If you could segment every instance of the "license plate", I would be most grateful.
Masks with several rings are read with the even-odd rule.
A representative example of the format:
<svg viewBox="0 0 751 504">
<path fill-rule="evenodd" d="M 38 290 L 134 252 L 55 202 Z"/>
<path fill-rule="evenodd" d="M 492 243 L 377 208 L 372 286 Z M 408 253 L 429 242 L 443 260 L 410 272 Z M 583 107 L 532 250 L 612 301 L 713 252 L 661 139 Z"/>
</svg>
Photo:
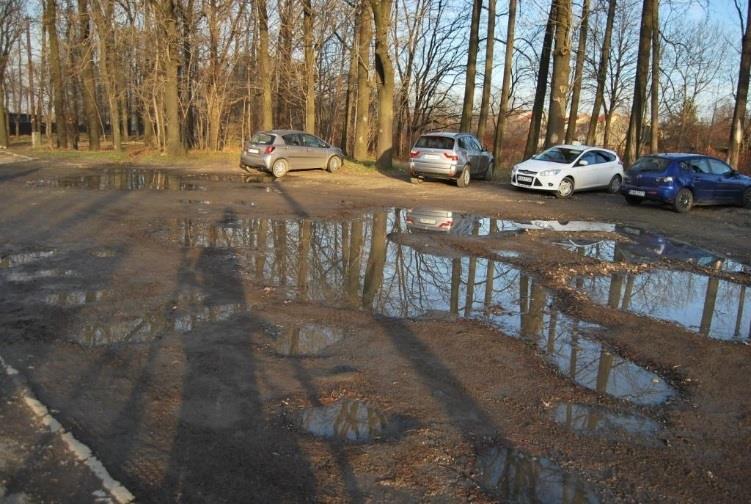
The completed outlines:
<svg viewBox="0 0 751 504">
<path fill-rule="evenodd" d="M 439 158 L 439 156 L 431 154 L 426 154 L 422 157 L 425 159 L 427 159 L 434 160 Z"/>
<path fill-rule="evenodd" d="M 419 222 L 423 224 L 435 224 L 436 222 L 436 220 L 434 219 L 430 219 L 422 218 L 418 220 L 420 221 Z"/>
<path fill-rule="evenodd" d="M 258 149 L 250 148 L 252 149 L 248 149 L 248 153 L 254 154 L 258 154 L 259 153 L 259 149 Z"/>
<path fill-rule="evenodd" d="M 518 175 L 517 176 L 517 180 L 523 182 L 527 182 L 531 183 L 533 181 L 533 177 Z"/>
<path fill-rule="evenodd" d="M 629 190 L 628 193 L 629 195 L 636 196 L 644 197 L 645 195 L 645 191 L 633 190 Z"/>
</svg>

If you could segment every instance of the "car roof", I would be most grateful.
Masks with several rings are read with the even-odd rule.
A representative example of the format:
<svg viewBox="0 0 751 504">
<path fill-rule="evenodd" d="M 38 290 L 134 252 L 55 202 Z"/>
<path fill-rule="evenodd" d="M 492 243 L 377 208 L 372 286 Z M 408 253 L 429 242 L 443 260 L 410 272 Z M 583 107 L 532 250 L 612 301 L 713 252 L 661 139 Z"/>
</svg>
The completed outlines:
<svg viewBox="0 0 751 504">
<path fill-rule="evenodd" d="M 561 145 L 557 145 L 552 147 L 564 148 L 568 149 L 582 152 L 593 149 L 608 152 L 617 156 L 617 153 L 613 150 L 602 147 L 596 146 L 592 146 L 580 144 L 563 144 Z"/>
<path fill-rule="evenodd" d="M 425 133 L 420 136 L 431 136 L 446 137 L 455 138 L 459 136 L 466 135 L 471 135 L 471 133 L 461 132 L 456 132 L 440 131 L 438 132 L 431 132 Z"/>
<path fill-rule="evenodd" d="M 267 133 L 279 135 L 282 135 L 294 133 L 301 133 L 299 134 L 305 133 L 304 131 L 288 129 L 275 129 L 267 131 L 261 133 Z"/>
<path fill-rule="evenodd" d="M 711 158 L 712 157 L 703 154 L 697 153 L 670 153 L 664 152 L 666 153 L 657 153 L 645 155 L 645 157 L 659 157 L 667 159 L 680 159 L 693 158 L 698 157 Z"/>
</svg>

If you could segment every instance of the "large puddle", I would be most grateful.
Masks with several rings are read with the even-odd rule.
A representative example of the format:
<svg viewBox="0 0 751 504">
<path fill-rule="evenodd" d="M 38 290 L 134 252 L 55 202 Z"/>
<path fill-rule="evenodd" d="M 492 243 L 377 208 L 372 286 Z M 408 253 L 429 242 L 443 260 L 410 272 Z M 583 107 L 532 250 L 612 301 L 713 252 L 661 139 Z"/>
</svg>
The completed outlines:
<svg viewBox="0 0 751 504">
<path fill-rule="evenodd" d="M 385 435 L 389 427 L 385 415 L 372 406 L 360 400 L 341 399 L 331 405 L 307 408 L 300 415 L 300 425 L 303 430 L 317 437 L 341 441 L 354 442 L 367 442 L 375 440 Z"/>
<path fill-rule="evenodd" d="M 568 403 L 560 403 L 553 412 L 553 418 L 555 422 L 573 431 L 583 435 L 601 437 L 609 440 L 630 441 L 634 438 L 643 444 L 658 445 L 656 437 L 663 429 L 658 423 L 646 417 L 640 415 L 623 413 L 609 410 L 603 407 Z"/>
<path fill-rule="evenodd" d="M 751 338 L 751 293 L 749 287 L 714 277 L 682 271 L 668 270 L 655 270 L 637 274 L 615 273 L 611 275 L 577 279 L 577 289 L 586 293 L 597 303 L 666 321 L 675 323 L 704 336 L 727 341 L 748 342 Z"/>
</svg>

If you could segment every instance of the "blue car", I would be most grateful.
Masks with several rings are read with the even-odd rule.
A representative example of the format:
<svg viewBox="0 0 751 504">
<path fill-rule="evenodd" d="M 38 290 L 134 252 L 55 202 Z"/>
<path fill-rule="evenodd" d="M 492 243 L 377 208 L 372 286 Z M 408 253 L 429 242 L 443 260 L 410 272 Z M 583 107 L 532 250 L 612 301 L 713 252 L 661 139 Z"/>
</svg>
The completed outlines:
<svg viewBox="0 0 751 504">
<path fill-rule="evenodd" d="M 668 203 L 678 212 L 687 212 L 695 205 L 740 205 L 751 209 L 751 177 L 739 174 L 724 162 L 708 156 L 686 153 L 672 153 L 645 156 L 638 159 L 625 174 L 621 190 L 628 204 L 637 205 L 646 200 Z"/>
</svg>

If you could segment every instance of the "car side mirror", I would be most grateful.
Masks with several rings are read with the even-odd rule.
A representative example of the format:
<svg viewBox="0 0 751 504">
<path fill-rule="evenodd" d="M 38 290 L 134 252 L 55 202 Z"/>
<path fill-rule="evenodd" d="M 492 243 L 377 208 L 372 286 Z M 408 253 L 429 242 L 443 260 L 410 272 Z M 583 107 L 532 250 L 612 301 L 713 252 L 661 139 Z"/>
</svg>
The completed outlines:
<svg viewBox="0 0 751 504">
<path fill-rule="evenodd" d="M 589 164 L 587 160 L 580 160 L 577 164 L 577 166 L 588 166 Z"/>
</svg>

